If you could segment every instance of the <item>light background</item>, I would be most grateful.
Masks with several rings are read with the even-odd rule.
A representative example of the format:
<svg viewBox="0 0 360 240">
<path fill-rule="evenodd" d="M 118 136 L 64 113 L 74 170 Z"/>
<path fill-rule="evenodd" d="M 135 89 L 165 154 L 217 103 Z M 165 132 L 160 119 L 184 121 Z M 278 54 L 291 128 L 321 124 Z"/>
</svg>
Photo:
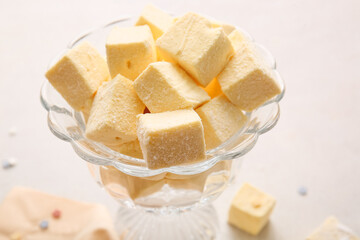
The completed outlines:
<svg viewBox="0 0 360 240">
<path fill-rule="evenodd" d="M 221 239 L 256 239 L 297 240 L 303 239 L 329 215 L 333 214 L 360 235 L 360 127 L 360 1 L 292 0 L 220 1 L 152 1 L 156 5 L 177 15 L 193 10 L 239 26 L 250 32 L 257 41 L 267 47 L 277 59 L 278 69 L 286 81 L 287 91 L 281 103 L 281 116 L 277 126 L 273 130 L 261 137 L 253 150 L 247 154 L 237 180 L 214 204 L 218 212 L 221 225 Z M 66 44 L 80 33 L 93 27 L 117 18 L 123 14 L 138 15 L 146 1 L 85 0 L 41 1 L 0 1 L 0 158 L 13 157 L 18 158 L 18 166 L 9 170 L 0 169 L 0 200 L 15 185 L 27 186 L 51 193 L 79 200 L 103 203 L 114 213 L 117 204 L 99 188 L 91 178 L 84 162 L 77 157 L 69 144 L 59 140 L 49 132 L 46 122 L 46 113 L 40 105 L 39 92 L 47 64 Z M 271 218 L 271 222 L 257 238 L 248 235 L 227 225 L 226 220 L 229 204 L 236 191 L 245 180 L 277 198 L 277 205 Z M 10 138 L 7 131 L 14 125 L 19 129 L 17 136 Z M 307 186 L 308 196 L 301 196 L 296 192 L 299 186 Z"/>
</svg>

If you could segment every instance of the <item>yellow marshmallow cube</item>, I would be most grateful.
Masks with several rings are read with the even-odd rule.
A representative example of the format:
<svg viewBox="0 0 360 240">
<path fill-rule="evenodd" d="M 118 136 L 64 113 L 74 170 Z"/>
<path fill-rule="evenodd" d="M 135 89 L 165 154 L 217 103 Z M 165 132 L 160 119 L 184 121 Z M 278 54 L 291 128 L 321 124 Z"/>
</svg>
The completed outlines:
<svg viewBox="0 0 360 240">
<path fill-rule="evenodd" d="M 155 40 L 157 39 L 172 25 L 173 21 L 173 17 L 169 15 L 169 14 L 158 8 L 152 5 L 147 5 L 143 10 L 140 16 L 135 25 L 139 26 L 142 25 L 148 25 L 150 28 L 152 33 Z"/>
<path fill-rule="evenodd" d="M 230 173 L 232 161 L 228 160 L 224 160 L 219 162 L 209 169 L 201 173 L 193 175 L 180 175 L 172 173 L 166 173 L 165 180 L 166 178 L 166 183 L 170 186 L 174 188 L 183 189 L 192 189 L 200 192 L 204 192 L 206 187 L 212 187 L 215 185 L 225 184 L 230 176 Z"/>
<path fill-rule="evenodd" d="M 237 193 L 233 200 L 229 211 L 228 222 L 236 227 L 245 231 L 253 235 L 257 235 L 267 223 L 270 215 L 275 205 L 276 201 L 274 198 L 264 193 L 263 192 L 247 183 L 245 183 Z"/>
<path fill-rule="evenodd" d="M 243 45 L 236 53 L 217 78 L 223 92 L 230 101 L 245 111 L 252 111 L 281 92 L 281 91 L 275 80 L 274 74 L 260 58 L 254 46 L 250 43 L 244 43 Z"/>
<path fill-rule="evenodd" d="M 171 61 L 175 61 L 203 86 L 207 86 L 211 81 L 214 78 L 219 74 L 233 54 L 233 49 L 230 41 L 224 32 L 221 28 L 212 28 L 210 21 L 205 18 L 194 13 L 187 13 L 176 21 L 161 37 L 157 39 L 156 44 L 164 58 Z"/>
<path fill-rule="evenodd" d="M 106 44 L 107 61 L 108 63 L 111 76 L 114 77 L 118 74 L 120 74 L 132 80 L 133 80 L 151 63 L 157 60 L 155 44 L 149 27 L 145 25 L 146 26 L 141 26 L 122 28 L 115 27 L 110 33 L 107 39 Z"/>
<path fill-rule="evenodd" d="M 233 30 L 228 36 L 231 42 L 235 52 L 236 52 L 244 45 L 246 41 L 249 41 L 248 37 L 244 35 L 244 34 L 237 30 Z"/>
<path fill-rule="evenodd" d="M 87 42 L 82 42 L 69 51 L 54 65 L 47 71 L 46 76 L 49 81 L 52 85 L 62 96 L 69 104 L 73 108 L 78 111 L 89 112 L 91 107 L 93 98 L 100 85 L 109 78 L 109 71 L 105 60 L 91 44 Z"/>
<path fill-rule="evenodd" d="M 145 106 L 138 97 L 134 89 L 132 81 L 118 74 L 114 79 L 101 86 L 96 95 L 94 101 L 86 127 L 86 137 L 95 141 L 101 142 L 107 145 L 111 145 L 115 146 L 126 142 L 130 142 L 136 140 L 136 116 L 143 113 Z"/>
<path fill-rule="evenodd" d="M 200 87 L 188 76 L 184 70 L 174 64 L 166 62 L 157 62 L 149 65 L 145 71 L 134 81 L 134 87 L 139 97 L 145 104 L 152 113 L 156 113 L 161 112 L 187 108 L 194 108 L 211 99 L 204 90 Z"/>
<path fill-rule="evenodd" d="M 240 108 L 231 103 L 224 95 L 220 95 L 207 103 L 196 109 L 196 111 L 200 117 L 202 121 L 204 129 L 206 146 L 207 149 L 211 149 L 216 147 L 228 139 L 241 129 L 247 121 L 247 117 L 243 113 Z"/>
<path fill-rule="evenodd" d="M 228 35 L 236 29 L 235 26 L 225 23 L 221 22 L 216 20 L 210 19 L 212 27 L 215 28 L 222 28 L 226 35 Z"/>
<path fill-rule="evenodd" d="M 165 184 L 164 174 L 160 174 L 155 176 L 145 178 L 137 177 L 126 174 L 115 168 L 111 166 L 101 166 L 100 169 L 100 175 L 101 181 L 105 188 L 109 193 L 117 199 L 120 198 L 128 197 L 134 200 L 142 197 L 146 197 L 159 191 Z"/>
<path fill-rule="evenodd" d="M 360 240 L 360 238 L 355 235 L 352 230 L 345 226 L 336 219 L 335 217 L 331 216 L 326 219 L 324 223 L 309 236 L 305 239 L 308 240 L 345 240 L 343 239 L 350 240 Z"/>
<path fill-rule="evenodd" d="M 113 150 L 122 154 L 127 155 L 131 157 L 142 159 L 143 157 L 142 153 L 138 139 L 135 140 L 130 142 L 123 143 L 119 145 L 114 146 L 110 145 L 108 145 L 109 148 Z"/>
<path fill-rule="evenodd" d="M 205 159 L 205 149 L 204 132 L 200 117 L 196 114 L 195 110 L 185 109 L 168 112 L 143 114 L 139 116 L 137 133 L 143 155 L 149 169 L 155 169 L 190 163 L 200 161 Z"/>
<path fill-rule="evenodd" d="M 206 18 L 210 21 L 212 29 L 213 28 L 222 28 L 225 34 L 228 35 L 233 31 L 237 28 L 236 27 L 232 25 L 222 22 L 221 22 L 210 17 L 204 17 Z M 178 17 L 174 17 L 173 20 L 173 22 L 175 22 L 180 18 Z"/>
<path fill-rule="evenodd" d="M 221 87 L 217 79 L 215 77 L 204 89 L 208 94 L 211 98 L 214 98 L 219 95 L 222 94 Z"/>
</svg>

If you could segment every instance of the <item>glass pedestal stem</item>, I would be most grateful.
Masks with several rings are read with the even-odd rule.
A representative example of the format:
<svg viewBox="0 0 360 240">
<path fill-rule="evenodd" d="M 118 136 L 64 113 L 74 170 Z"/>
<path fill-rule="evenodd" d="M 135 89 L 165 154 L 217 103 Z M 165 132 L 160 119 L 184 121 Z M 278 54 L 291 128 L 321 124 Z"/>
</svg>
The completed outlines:
<svg viewBox="0 0 360 240">
<path fill-rule="evenodd" d="M 209 204 L 199 207 L 184 209 L 176 209 L 170 210 L 128 208 L 122 207 L 118 210 L 115 221 L 115 227 L 120 236 L 120 239 L 129 240 L 141 239 L 142 240 L 179 240 L 188 239 L 201 240 L 216 239 L 218 235 L 219 224 L 216 211 L 211 204 Z"/>
</svg>

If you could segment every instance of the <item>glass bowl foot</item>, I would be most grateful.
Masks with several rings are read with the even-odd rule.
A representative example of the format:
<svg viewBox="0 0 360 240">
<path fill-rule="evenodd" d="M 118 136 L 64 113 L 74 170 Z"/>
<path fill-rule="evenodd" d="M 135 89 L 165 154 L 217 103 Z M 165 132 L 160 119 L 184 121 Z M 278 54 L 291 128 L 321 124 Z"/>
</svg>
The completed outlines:
<svg viewBox="0 0 360 240">
<path fill-rule="evenodd" d="M 144 240 L 166 240 L 170 239 L 175 240 L 191 239 L 198 240 L 216 239 L 219 228 L 217 214 L 212 205 L 207 205 L 205 206 L 189 209 L 165 209 L 138 209 L 121 207 L 118 211 L 116 216 L 115 223 L 116 230 L 120 235 L 120 239 L 129 240 L 141 239 Z"/>
</svg>

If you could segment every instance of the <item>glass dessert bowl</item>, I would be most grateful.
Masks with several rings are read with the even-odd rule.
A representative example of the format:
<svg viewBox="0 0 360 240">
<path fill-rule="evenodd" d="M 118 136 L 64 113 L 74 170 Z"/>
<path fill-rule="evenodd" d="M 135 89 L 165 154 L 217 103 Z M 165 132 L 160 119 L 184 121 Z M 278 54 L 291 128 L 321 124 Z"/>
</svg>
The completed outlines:
<svg viewBox="0 0 360 240">
<path fill-rule="evenodd" d="M 70 143 L 75 151 L 80 157 L 88 162 L 89 170 L 99 185 L 105 189 L 120 205 L 115 224 L 118 232 L 125 239 L 163 239 L 167 238 L 176 239 L 215 239 L 217 235 L 217 222 L 216 213 L 210 203 L 220 195 L 236 175 L 241 162 L 241 157 L 251 150 L 256 143 L 258 136 L 268 131 L 276 124 L 280 114 L 279 102 L 283 97 L 285 89 L 284 83 L 276 69 L 274 58 L 265 48 L 254 42 L 263 59 L 271 68 L 282 92 L 251 112 L 246 112 L 247 122 L 237 133 L 219 146 L 206 152 L 206 160 L 191 164 L 152 170 L 147 168 L 144 160 L 119 153 L 100 143 L 89 140 L 85 136 L 85 120 L 83 114 L 73 110 L 48 81 L 44 82 L 41 91 L 41 103 L 48 112 L 48 124 L 52 133 L 59 138 Z M 130 17 L 125 17 L 85 33 L 72 41 L 62 53 L 50 63 L 50 67 L 69 49 L 83 41 L 90 41 L 104 56 L 106 38 L 110 30 L 115 26 L 125 27 L 130 25 L 136 20 Z M 242 32 L 252 41 L 251 36 L 242 30 L 237 29 Z"/>
</svg>

